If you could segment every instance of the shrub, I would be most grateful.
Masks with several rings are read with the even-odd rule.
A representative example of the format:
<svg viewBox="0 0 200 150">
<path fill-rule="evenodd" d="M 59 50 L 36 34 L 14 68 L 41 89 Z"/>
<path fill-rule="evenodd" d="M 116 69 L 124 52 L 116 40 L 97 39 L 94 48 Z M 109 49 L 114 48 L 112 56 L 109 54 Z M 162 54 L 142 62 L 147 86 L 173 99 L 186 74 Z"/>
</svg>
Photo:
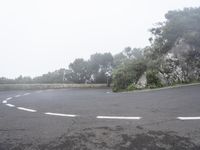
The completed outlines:
<svg viewBox="0 0 200 150">
<path fill-rule="evenodd" d="M 147 79 L 147 86 L 150 88 L 162 87 L 163 86 L 160 79 L 157 77 L 157 74 L 158 72 L 154 70 L 150 70 L 152 71 L 148 71 L 146 75 Z"/>
<path fill-rule="evenodd" d="M 113 82 L 114 86 L 113 87 L 113 91 L 116 92 L 122 90 L 127 90 L 128 86 L 132 84 L 137 83 L 137 82 L 142 74 L 143 74 L 146 69 L 146 62 L 142 59 L 140 60 L 130 60 L 127 62 L 122 66 L 118 69 L 114 71 L 113 76 Z"/>
<path fill-rule="evenodd" d="M 132 84 L 128 86 L 127 89 L 129 91 L 137 90 L 136 86 L 133 84 Z"/>
<path fill-rule="evenodd" d="M 113 85 L 114 83 L 113 87 L 113 91 L 116 92 L 120 90 L 126 89 L 128 85 L 130 85 L 132 83 L 132 79 L 130 74 L 128 71 L 127 73 L 125 69 L 120 69 L 118 70 L 115 72 L 114 71 L 113 78 Z"/>
</svg>

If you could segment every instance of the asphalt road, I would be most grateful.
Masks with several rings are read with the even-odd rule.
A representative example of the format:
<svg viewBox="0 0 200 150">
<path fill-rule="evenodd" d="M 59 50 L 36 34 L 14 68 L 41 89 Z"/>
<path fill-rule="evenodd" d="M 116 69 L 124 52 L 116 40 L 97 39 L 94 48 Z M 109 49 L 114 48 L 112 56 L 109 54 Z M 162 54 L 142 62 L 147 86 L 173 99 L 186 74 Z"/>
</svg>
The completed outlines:
<svg viewBox="0 0 200 150">
<path fill-rule="evenodd" d="M 79 89 L 77 88 L 53 90 L 33 91 L 12 91 L 0 92 L 0 150 L 55 150 L 77 150 L 81 149 L 86 150 L 98 150 L 102 149 L 109 150 L 161 150 L 170 149 L 177 150 L 200 149 L 200 85 L 145 92 L 119 93 L 112 93 L 110 89 Z"/>
</svg>

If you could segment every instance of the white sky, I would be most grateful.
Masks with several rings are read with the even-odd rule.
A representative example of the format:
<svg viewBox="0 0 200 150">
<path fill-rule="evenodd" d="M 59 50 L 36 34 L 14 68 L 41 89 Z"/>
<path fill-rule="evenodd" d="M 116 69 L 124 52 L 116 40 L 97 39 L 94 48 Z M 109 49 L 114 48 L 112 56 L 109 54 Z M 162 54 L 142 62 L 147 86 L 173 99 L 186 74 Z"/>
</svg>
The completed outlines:
<svg viewBox="0 0 200 150">
<path fill-rule="evenodd" d="M 0 76 L 5 76 L 10 78 L 14 78 L 20 75 L 33 77 L 51 71 L 64 67 L 67 68 L 70 62 L 79 57 L 88 59 L 90 55 L 96 52 L 110 52 L 115 54 L 121 51 L 127 46 L 136 47 L 144 47 L 148 45 L 148 39 L 151 35 L 148 31 L 155 23 L 164 20 L 164 15 L 168 10 L 181 9 L 185 7 L 196 7 L 200 6 L 200 0 L 117 0 L 0 0 Z"/>
</svg>

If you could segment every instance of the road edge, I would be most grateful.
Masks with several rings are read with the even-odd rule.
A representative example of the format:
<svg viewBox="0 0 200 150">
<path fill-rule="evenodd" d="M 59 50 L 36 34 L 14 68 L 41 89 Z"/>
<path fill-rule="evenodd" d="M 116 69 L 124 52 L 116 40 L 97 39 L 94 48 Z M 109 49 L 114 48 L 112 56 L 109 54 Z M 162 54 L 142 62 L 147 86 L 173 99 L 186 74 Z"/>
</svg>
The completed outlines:
<svg viewBox="0 0 200 150">
<path fill-rule="evenodd" d="M 116 92 L 119 93 L 136 93 L 145 92 L 158 91 L 170 89 L 178 88 L 192 86 L 200 85 L 200 83 L 191 83 L 189 84 L 180 84 L 172 86 L 163 87 L 161 88 L 148 89 L 144 89 L 138 90 L 130 91 Z"/>
</svg>

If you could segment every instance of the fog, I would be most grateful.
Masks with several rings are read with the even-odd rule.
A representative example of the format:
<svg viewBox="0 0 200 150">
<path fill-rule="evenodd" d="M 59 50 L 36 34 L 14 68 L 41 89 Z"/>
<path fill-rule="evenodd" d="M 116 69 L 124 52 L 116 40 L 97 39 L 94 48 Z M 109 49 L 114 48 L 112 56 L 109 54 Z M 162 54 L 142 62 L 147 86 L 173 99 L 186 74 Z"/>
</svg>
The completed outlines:
<svg viewBox="0 0 200 150">
<path fill-rule="evenodd" d="M 156 22 L 164 21 L 164 15 L 168 10 L 181 9 L 185 7 L 196 7 L 200 6 L 200 0 L 153 0 L 149 1 L 145 0 L 136 1 L 130 0 L 77 0 L 70 1 L 62 0 L 36 0 L 32 1 L 22 0 L 7 0 L 5 1 L 0 1 L 0 57 L 0 76 L 14 78 L 20 75 L 33 77 L 51 71 L 61 68 L 67 68 L 68 64 L 78 57 L 88 59 L 90 55 L 96 52 L 109 52 L 116 54 L 128 46 L 135 47 L 144 47 L 149 44 L 148 39 L 151 35 L 148 31 Z"/>
</svg>

